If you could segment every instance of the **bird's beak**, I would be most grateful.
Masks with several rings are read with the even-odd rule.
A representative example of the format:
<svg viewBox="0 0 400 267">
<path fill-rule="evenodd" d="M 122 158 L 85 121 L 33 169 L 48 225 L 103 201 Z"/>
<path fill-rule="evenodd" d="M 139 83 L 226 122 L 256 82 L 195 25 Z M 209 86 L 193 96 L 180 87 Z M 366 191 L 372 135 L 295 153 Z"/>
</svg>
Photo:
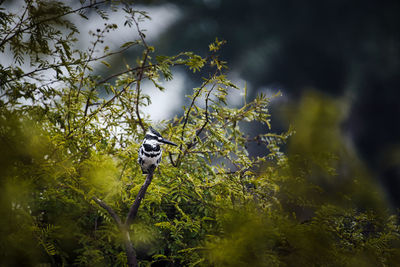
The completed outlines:
<svg viewBox="0 0 400 267">
<path fill-rule="evenodd" d="M 176 146 L 178 145 L 168 140 L 163 138 L 161 141 L 162 143 L 171 145 Z"/>
</svg>

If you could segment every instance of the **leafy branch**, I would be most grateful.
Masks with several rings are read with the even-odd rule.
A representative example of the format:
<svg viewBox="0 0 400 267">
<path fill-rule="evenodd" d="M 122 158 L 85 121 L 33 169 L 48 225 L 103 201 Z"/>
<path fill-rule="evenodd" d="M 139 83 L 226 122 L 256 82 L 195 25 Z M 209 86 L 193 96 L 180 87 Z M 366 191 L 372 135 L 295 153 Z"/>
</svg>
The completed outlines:
<svg viewBox="0 0 400 267">
<path fill-rule="evenodd" d="M 28 5 L 25 9 L 25 10 L 22 17 L 21 15 L 20 23 L 17 23 L 13 30 L 10 31 L 0 43 L 0 47 L 2 47 L 11 40 L 19 34 L 23 32 L 25 32 L 38 26 L 50 21 L 56 20 L 60 18 L 71 14 L 75 14 L 81 12 L 82 10 L 89 9 L 102 4 L 103 4 L 110 1 L 108 0 L 98 2 L 94 1 L 90 3 L 90 4 L 76 9 L 72 9 L 67 12 L 53 16 L 50 17 L 45 19 L 39 20 L 35 22 L 30 24 L 29 26 L 22 28 L 21 29 L 22 20 L 28 8 Z M 18 27 L 19 29 L 14 32 L 13 31 Z M 13 33 L 12 35 L 10 34 Z"/>
<path fill-rule="evenodd" d="M 39 72 L 45 71 L 51 69 L 57 69 L 61 67 L 65 67 L 78 66 L 83 64 L 86 65 L 91 62 L 99 61 L 99 60 L 112 56 L 119 54 L 121 54 L 130 48 L 130 46 L 127 46 L 117 51 L 108 53 L 104 55 L 87 59 L 85 60 L 79 59 L 69 62 L 62 62 L 55 64 L 50 64 L 45 66 L 20 75 L 15 75 L 15 77 L 7 80 L 0 81 L 0 86 L 5 85 L 8 83 L 13 82 L 22 78 L 27 77 L 31 77 L 35 74 Z M 124 73 L 127 72 L 135 71 L 141 68 L 149 68 L 154 66 L 143 66 L 145 67 L 141 67 L 133 68 L 127 71 L 117 74 L 111 76 L 98 83 L 98 85 L 104 83 L 114 77 Z"/>
</svg>

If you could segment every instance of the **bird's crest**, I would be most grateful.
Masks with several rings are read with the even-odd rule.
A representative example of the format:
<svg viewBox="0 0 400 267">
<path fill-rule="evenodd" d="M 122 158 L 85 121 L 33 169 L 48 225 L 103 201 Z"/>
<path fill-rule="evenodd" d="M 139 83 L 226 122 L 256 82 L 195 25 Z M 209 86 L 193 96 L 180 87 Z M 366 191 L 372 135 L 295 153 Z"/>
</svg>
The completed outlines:
<svg viewBox="0 0 400 267">
<path fill-rule="evenodd" d="M 159 137 L 162 137 L 161 134 L 150 126 L 149 128 L 149 132 Z"/>
</svg>

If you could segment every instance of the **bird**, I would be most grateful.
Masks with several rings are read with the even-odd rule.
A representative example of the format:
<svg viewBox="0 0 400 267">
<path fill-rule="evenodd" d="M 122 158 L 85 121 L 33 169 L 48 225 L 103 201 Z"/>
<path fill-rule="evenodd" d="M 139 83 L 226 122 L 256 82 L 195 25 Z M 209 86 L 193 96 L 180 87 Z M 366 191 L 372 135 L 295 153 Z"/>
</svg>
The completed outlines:
<svg viewBox="0 0 400 267">
<path fill-rule="evenodd" d="M 139 149 L 138 154 L 138 162 L 141 167 L 143 174 L 148 174 L 153 171 L 158 165 L 161 162 L 162 152 L 160 145 L 167 144 L 175 146 L 178 145 L 162 137 L 161 134 L 154 129 L 150 126 Z"/>
</svg>

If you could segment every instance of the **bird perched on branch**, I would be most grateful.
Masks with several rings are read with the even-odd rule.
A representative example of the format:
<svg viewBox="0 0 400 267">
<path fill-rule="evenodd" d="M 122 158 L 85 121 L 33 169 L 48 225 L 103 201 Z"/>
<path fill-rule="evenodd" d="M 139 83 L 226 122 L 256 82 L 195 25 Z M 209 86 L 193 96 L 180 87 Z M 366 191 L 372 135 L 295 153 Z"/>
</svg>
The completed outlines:
<svg viewBox="0 0 400 267">
<path fill-rule="evenodd" d="M 177 146 L 177 144 L 163 138 L 160 133 L 155 130 L 150 126 L 146 134 L 142 144 L 139 149 L 139 153 L 138 162 L 140 164 L 143 174 L 147 174 L 152 171 L 157 167 L 161 160 L 162 152 L 160 145 L 167 144 Z"/>
</svg>

